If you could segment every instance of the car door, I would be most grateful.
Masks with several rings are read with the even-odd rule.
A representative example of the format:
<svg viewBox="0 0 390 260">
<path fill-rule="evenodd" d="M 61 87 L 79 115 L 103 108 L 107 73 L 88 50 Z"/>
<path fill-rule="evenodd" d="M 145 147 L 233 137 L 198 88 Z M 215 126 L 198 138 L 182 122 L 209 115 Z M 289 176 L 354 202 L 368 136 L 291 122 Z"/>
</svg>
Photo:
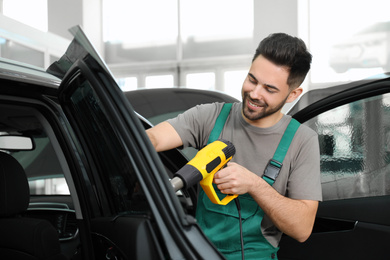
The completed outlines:
<svg viewBox="0 0 390 260">
<path fill-rule="evenodd" d="M 85 242 L 81 250 L 88 251 L 90 259 L 221 259 L 222 255 L 212 246 L 196 224 L 194 218 L 182 207 L 182 202 L 174 192 L 169 180 L 173 170 L 184 162 L 182 158 L 162 155 L 158 156 L 147 137 L 144 127 L 116 83 L 80 28 L 71 29 L 75 37 L 65 56 L 48 70 L 63 77 L 60 88 L 59 101 L 72 129 L 70 129 L 77 166 L 73 176 L 82 207 L 83 214 L 89 224 L 83 232 L 86 240 L 90 241 L 89 246 Z M 160 158 L 167 161 L 165 166 Z M 87 256 L 84 251 L 81 255 Z"/>
<path fill-rule="evenodd" d="M 312 235 L 306 242 L 301 244 L 286 236 L 282 238 L 280 245 L 279 259 L 388 259 L 389 251 L 387 246 L 390 235 L 390 104 L 390 78 L 356 84 L 351 84 L 351 88 L 343 86 L 344 91 L 329 96 L 316 102 L 293 114 L 296 119 L 314 129 L 319 135 L 321 154 L 321 175 L 323 199 L 320 203 Z"/>
</svg>

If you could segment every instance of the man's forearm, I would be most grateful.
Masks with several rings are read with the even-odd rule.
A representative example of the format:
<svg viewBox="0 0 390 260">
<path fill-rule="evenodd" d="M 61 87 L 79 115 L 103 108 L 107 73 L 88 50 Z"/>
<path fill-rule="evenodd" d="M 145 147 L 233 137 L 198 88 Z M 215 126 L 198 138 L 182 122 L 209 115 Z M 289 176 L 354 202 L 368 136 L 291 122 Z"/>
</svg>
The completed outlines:
<svg viewBox="0 0 390 260">
<path fill-rule="evenodd" d="M 306 200 L 296 200 L 288 198 L 280 194 L 261 177 L 250 171 L 244 167 L 234 162 L 229 162 L 226 167 L 222 169 L 214 175 L 214 182 L 223 194 L 242 194 L 249 193 L 278 229 L 284 233 L 301 242 L 305 241 L 309 237 L 311 233 L 318 206 L 318 201 Z"/>
<path fill-rule="evenodd" d="M 265 213 L 271 220 L 279 230 L 300 242 L 304 242 L 311 234 L 318 206 L 318 201 L 306 200 L 296 200 L 288 198 L 280 194 L 260 177 L 256 176 L 256 180 L 249 192 Z"/>
<path fill-rule="evenodd" d="M 163 122 L 151 128 L 146 130 L 146 132 L 151 142 L 155 148 L 157 152 L 165 151 L 168 150 L 182 146 L 182 141 L 180 137 L 176 131 L 170 124 L 166 122 Z"/>
</svg>

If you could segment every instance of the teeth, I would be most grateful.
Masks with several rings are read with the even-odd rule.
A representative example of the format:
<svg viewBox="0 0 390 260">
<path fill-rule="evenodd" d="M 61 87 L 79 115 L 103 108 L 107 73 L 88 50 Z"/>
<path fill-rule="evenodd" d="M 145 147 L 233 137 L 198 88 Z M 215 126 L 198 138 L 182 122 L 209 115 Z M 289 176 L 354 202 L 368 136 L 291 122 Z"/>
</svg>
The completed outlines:
<svg viewBox="0 0 390 260">
<path fill-rule="evenodd" d="M 259 107 L 261 107 L 257 105 L 249 101 L 249 104 L 252 106 Z"/>
</svg>

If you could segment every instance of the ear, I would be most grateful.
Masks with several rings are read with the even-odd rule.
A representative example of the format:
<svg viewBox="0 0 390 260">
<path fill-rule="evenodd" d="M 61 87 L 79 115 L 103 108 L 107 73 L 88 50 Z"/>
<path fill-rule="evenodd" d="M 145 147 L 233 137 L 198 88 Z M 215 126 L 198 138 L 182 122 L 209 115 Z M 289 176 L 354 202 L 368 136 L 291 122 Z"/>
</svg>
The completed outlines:
<svg viewBox="0 0 390 260">
<path fill-rule="evenodd" d="M 301 87 L 298 87 L 291 91 L 286 101 L 286 103 L 290 103 L 292 102 L 302 94 L 303 90 Z"/>
</svg>

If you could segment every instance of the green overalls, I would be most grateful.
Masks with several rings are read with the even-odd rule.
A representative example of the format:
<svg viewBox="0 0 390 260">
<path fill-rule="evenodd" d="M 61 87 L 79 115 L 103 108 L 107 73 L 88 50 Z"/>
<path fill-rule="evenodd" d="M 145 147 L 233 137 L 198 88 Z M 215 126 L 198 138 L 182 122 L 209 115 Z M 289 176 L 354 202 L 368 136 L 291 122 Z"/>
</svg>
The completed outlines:
<svg viewBox="0 0 390 260">
<path fill-rule="evenodd" d="M 238 209 L 234 203 L 230 203 L 226 205 L 219 205 L 212 203 L 202 189 L 200 189 L 197 206 L 196 217 L 198 223 L 206 235 L 227 259 L 242 259 L 240 239 L 239 220 Z M 249 194 L 238 195 L 239 202 L 241 206 L 241 211 L 243 235 L 244 243 L 245 259 L 277 259 L 277 252 L 279 248 L 271 245 L 263 236 L 261 230 L 261 222 L 264 216 L 264 212 Z M 280 142 L 273 158 L 267 166 L 263 178 L 272 186 L 280 170 L 285 155 L 296 131 L 300 124 L 294 119 L 292 119 L 283 136 Z M 225 104 L 216 122 L 209 139 L 208 143 L 215 141 L 219 136 L 222 130 L 227 117 L 230 112 L 232 104 Z M 214 184 L 214 188 L 221 200 L 227 195 L 221 193 Z"/>
</svg>

